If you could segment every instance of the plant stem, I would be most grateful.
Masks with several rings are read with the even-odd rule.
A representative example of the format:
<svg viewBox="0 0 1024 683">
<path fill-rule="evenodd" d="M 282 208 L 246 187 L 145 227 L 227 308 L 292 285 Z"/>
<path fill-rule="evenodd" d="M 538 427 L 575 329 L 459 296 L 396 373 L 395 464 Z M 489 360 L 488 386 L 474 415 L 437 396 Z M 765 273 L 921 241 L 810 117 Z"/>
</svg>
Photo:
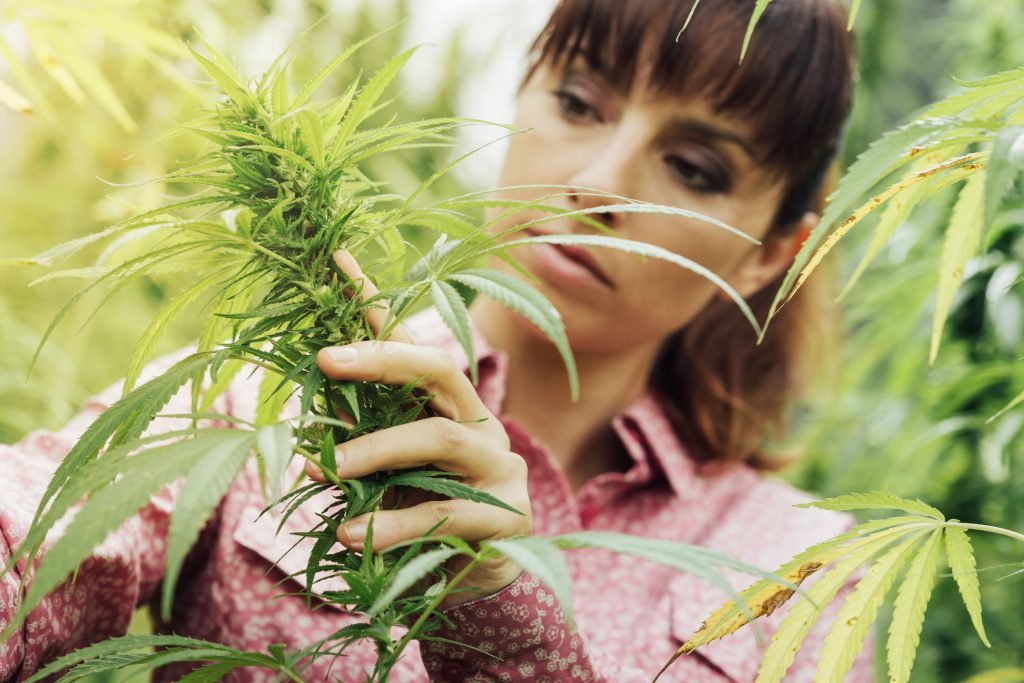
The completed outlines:
<svg viewBox="0 0 1024 683">
<path fill-rule="evenodd" d="M 946 522 L 944 526 L 987 532 L 1002 535 L 1024 543 L 1024 534 L 1019 533 L 1014 531 L 993 526 L 981 524 L 954 522 Z"/>
<path fill-rule="evenodd" d="M 285 676 L 290 680 L 296 683 L 304 683 L 303 679 L 299 675 L 294 672 L 290 670 L 290 668 L 283 667 L 279 669 L 281 674 Z"/>
<path fill-rule="evenodd" d="M 451 592 L 483 559 L 482 553 L 474 557 L 448 584 L 433 600 L 408 630 L 406 634 L 399 642 L 394 651 L 394 659 L 386 664 L 384 669 L 380 672 L 382 676 L 378 680 L 384 681 L 398 657 L 412 639 L 416 637 L 428 618 L 436 611 L 438 607 Z"/>
<path fill-rule="evenodd" d="M 316 465 L 321 471 L 326 479 L 332 484 L 342 489 L 347 495 L 348 489 L 334 472 L 331 472 L 324 468 L 319 458 L 310 453 L 302 447 L 295 445 L 293 450 L 310 462 Z"/>
<path fill-rule="evenodd" d="M 266 248 L 251 239 L 244 242 L 263 254 L 280 262 L 292 269 L 300 273 L 304 273 L 303 269 L 291 261 L 269 249 Z"/>
</svg>

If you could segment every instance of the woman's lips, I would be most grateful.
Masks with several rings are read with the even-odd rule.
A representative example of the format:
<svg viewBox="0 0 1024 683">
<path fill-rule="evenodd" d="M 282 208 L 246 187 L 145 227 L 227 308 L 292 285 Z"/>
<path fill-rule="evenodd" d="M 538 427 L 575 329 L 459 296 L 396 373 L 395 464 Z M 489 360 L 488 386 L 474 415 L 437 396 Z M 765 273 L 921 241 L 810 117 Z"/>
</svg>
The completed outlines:
<svg viewBox="0 0 1024 683">
<path fill-rule="evenodd" d="M 614 284 L 586 249 L 574 246 L 543 243 L 533 244 L 540 265 L 547 271 L 559 279 L 568 280 L 570 284 L 584 285 L 588 280 L 614 290 Z M 527 229 L 526 233 L 531 236 L 542 236 L 550 234 Z"/>
</svg>

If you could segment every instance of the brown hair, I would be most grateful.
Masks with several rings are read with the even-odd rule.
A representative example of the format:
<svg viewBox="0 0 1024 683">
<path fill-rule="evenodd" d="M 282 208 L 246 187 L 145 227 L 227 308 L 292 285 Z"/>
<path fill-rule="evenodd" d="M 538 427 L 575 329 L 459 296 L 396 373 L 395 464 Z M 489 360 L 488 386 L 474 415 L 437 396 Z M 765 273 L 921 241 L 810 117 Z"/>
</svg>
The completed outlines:
<svg viewBox="0 0 1024 683">
<path fill-rule="evenodd" d="M 851 103 L 853 50 L 844 9 L 837 0 L 774 0 L 760 18 L 743 63 L 738 63 L 742 41 L 753 7 L 751 0 L 703 0 L 695 9 L 686 30 L 679 34 L 696 0 L 561 0 L 535 43 L 533 71 L 540 62 L 562 67 L 579 58 L 626 93 L 643 77 L 643 86 L 665 96 L 704 98 L 716 112 L 740 118 L 752 127 L 754 147 L 763 165 L 783 179 L 784 192 L 768 236 L 790 233 L 807 210 L 821 210 L 826 174 L 832 162 Z M 678 435 L 698 459 L 709 461 L 744 461 L 762 469 L 776 466 L 762 451 L 767 438 L 781 435 L 786 408 L 801 389 L 812 357 L 807 346 L 830 321 L 818 278 L 807 284 L 773 321 L 761 345 L 734 303 L 714 298 L 692 321 L 668 339 L 653 371 L 652 382 Z M 782 277 L 747 299 L 758 319 L 765 319 Z"/>
</svg>

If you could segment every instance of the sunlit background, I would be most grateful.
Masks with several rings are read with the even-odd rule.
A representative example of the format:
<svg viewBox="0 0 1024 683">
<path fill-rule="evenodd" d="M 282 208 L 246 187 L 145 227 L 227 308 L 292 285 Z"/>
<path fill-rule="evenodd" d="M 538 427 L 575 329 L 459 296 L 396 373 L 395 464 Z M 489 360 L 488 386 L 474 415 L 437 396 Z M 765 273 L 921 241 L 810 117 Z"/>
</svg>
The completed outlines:
<svg viewBox="0 0 1024 683">
<path fill-rule="evenodd" d="M 5 2 L 0 11 L 0 101 L 13 106 L 0 108 L 0 258 L 31 255 L 101 228 L 183 190 L 146 182 L 188 160 L 200 148 L 193 136 L 169 134 L 210 101 L 211 90 L 190 60 L 183 41 L 214 46 L 249 74 L 263 70 L 289 45 L 295 83 L 300 83 L 352 42 L 385 30 L 322 88 L 325 95 L 339 92 L 360 69 L 366 75 L 403 48 L 421 46 L 392 94 L 398 116 L 410 119 L 450 113 L 497 122 L 510 122 L 526 49 L 554 3 L 550 0 L 418 0 L 409 2 L 285 0 L 23 0 Z M 1024 388 L 1024 298 L 1018 281 L 1024 269 L 1024 199 L 1018 189 L 998 216 L 988 253 L 970 262 L 936 365 L 927 367 L 927 349 L 940 235 L 951 204 L 942 197 L 901 227 L 878 262 L 844 300 L 845 344 L 836 350 L 838 377 L 795 415 L 798 428 L 787 447 L 805 454 L 783 477 L 823 495 L 878 489 L 926 500 L 954 518 L 1024 530 L 1024 409 L 987 423 L 987 419 Z M 59 427 L 85 398 L 120 377 L 131 349 L 156 310 L 184 284 L 179 278 L 153 279 L 120 292 L 94 320 L 89 315 L 109 292 L 90 292 L 56 329 L 27 382 L 25 373 L 43 333 L 59 309 L 88 280 L 60 279 L 28 286 L 46 272 L 45 268 L 0 268 L 0 442 L 15 442 L 29 430 Z M 844 157 L 847 163 L 883 132 L 910 118 L 918 108 L 954 90 L 957 82 L 1024 65 L 1024 4 L 1017 0 L 864 0 L 856 27 L 860 77 Z M 927 621 L 913 681 L 961 681 L 981 671 L 1024 664 L 1024 573 L 1019 573 L 1022 549 L 1007 538 L 976 537 L 991 652 L 978 642 L 951 580 L 941 579 Z M 502 154 L 501 129 L 482 125 L 461 130 L 455 147 L 369 161 L 366 172 L 398 192 L 408 191 L 454 155 L 485 145 L 431 192 L 436 196 L 493 185 Z M 840 278 L 854 267 L 867 242 L 853 238 L 838 255 L 834 269 Z M 160 350 L 170 351 L 192 339 L 199 324 L 183 324 L 166 337 Z M 95 248 L 64 265 L 85 267 L 110 256 Z M 129 255 L 138 244 L 119 244 L 117 256 Z"/>
</svg>

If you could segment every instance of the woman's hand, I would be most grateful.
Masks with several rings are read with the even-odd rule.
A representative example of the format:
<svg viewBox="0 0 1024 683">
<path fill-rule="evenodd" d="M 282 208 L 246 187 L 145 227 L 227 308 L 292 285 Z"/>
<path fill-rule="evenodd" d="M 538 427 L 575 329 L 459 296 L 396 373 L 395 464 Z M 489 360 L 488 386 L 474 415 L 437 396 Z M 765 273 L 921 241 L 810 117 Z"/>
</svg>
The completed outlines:
<svg viewBox="0 0 1024 683">
<path fill-rule="evenodd" d="M 432 467 L 458 474 L 462 482 L 494 496 L 524 513 L 520 515 L 491 505 L 459 499 L 430 500 L 399 509 L 375 511 L 373 518 L 373 548 L 380 551 L 400 542 L 415 539 L 431 531 L 437 535 L 454 535 L 471 543 L 532 533 L 532 523 L 525 461 L 511 451 L 508 436 L 497 418 L 483 405 L 470 381 L 449 355 L 439 349 L 414 345 L 409 334 L 399 327 L 387 340 L 362 342 L 320 350 L 317 364 L 326 376 L 335 380 L 365 381 L 402 386 L 413 382 L 429 396 L 435 416 L 361 436 L 336 447 L 337 474 L 340 479 L 355 479 L 383 470 Z M 479 564 L 460 584 L 467 591 L 452 591 L 442 608 L 500 590 L 517 577 L 522 570 L 505 557 Z M 349 549 L 362 550 L 369 518 L 368 514 L 354 518 L 338 529 L 338 540 Z M 347 251 L 334 254 L 337 265 L 356 282 L 362 281 L 362 296 L 369 299 L 378 292 Z M 383 307 L 369 310 L 367 320 L 378 333 L 388 315 Z M 324 481 L 323 474 L 309 462 L 306 471 L 315 480 Z"/>
</svg>

